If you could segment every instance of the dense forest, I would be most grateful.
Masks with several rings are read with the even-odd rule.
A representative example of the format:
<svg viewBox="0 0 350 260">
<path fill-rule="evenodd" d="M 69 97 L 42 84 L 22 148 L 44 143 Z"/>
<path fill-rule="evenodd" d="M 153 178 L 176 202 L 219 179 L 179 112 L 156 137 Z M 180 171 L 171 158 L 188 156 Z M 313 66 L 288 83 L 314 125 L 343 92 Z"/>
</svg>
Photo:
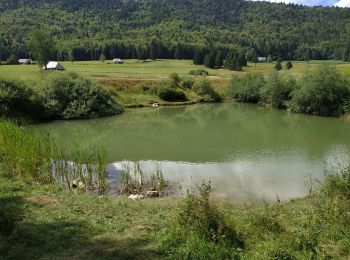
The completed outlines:
<svg viewBox="0 0 350 260">
<path fill-rule="evenodd" d="M 193 59 L 197 48 L 227 52 L 233 50 L 246 53 L 247 59 L 251 59 L 255 55 L 294 60 L 323 59 L 349 59 L 350 33 L 350 9 L 333 7 L 308 7 L 291 4 L 282 4 L 236 0 L 69 0 L 0 0 L 0 59 L 4 61 L 12 55 L 21 58 L 30 57 L 26 41 L 29 32 L 35 28 L 49 31 L 57 41 L 57 51 L 54 56 L 59 60 L 97 60 L 103 52 L 108 60 L 115 57 L 144 59 L 151 58 L 162 58 Z"/>
</svg>

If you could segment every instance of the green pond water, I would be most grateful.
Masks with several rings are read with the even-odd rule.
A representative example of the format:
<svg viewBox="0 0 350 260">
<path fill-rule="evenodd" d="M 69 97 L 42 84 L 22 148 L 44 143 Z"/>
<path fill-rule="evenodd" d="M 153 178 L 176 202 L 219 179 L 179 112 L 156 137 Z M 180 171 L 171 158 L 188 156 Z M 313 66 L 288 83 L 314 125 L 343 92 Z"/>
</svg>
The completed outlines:
<svg viewBox="0 0 350 260">
<path fill-rule="evenodd" d="M 169 107 L 132 109 L 119 116 L 83 121 L 57 121 L 33 126 L 33 131 L 39 135 L 48 131 L 61 147 L 71 147 L 75 145 L 88 149 L 91 145 L 100 144 L 106 148 L 108 155 L 110 178 L 118 182 L 121 163 L 140 161 L 142 169 L 146 172 L 152 172 L 158 163 L 163 171 L 166 178 L 181 183 L 183 192 L 203 180 L 211 180 L 214 195 L 236 201 L 276 200 L 277 196 L 282 200 L 305 196 L 308 190 L 306 183 L 310 176 L 322 180 L 326 171 L 340 170 L 350 159 L 350 122 L 341 119 L 310 116 L 290 113 L 248 104 L 224 103 L 222 104 L 210 104 L 181 107 Z"/>
</svg>

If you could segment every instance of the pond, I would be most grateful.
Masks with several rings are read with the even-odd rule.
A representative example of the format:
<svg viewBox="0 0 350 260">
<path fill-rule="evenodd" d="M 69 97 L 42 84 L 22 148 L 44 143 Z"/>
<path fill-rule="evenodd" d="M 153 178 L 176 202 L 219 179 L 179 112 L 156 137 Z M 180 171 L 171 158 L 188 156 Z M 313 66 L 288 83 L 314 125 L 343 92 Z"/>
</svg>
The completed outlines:
<svg viewBox="0 0 350 260">
<path fill-rule="evenodd" d="M 134 162 L 139 161 L 144 172 L 150 172 L 160 165 L 166 179 L 179 182 L 183 192 L 204 180 L 211 181 L 214 195 L 237 202 L 246 201 L 272 201 L 277 199 L 286 200 L 306 195 L 308 191 L 307 183 L 310 178 L 322 181 L 326 170 L 331 171 L 341 168 L 350 160 L 350 122 L 340 119 L 294 114 L 284 111 L 266 108 L 255 105 L 235 103 L 224 103 L 220 104 L 207 104 L 179 107 L 167 107 L 131 109 L 119 116 L 81 121 L 57 121 L 33 126 L 34 133 L 39 134 L 49 132 L 61 147 L 71 147 L 75 145 L 88 149 L 92 145 L 103 145 L 107 151 L 111 179 L 118 179 L 118 170 L 122 162 Z"/>
</svg>

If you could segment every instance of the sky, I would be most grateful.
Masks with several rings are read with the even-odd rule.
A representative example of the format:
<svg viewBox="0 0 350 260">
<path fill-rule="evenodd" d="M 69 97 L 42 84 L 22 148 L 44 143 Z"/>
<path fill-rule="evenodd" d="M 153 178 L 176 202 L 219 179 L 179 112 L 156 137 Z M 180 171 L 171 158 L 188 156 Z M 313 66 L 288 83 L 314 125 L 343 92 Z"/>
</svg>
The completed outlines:
<svg viewBox="0 0 350 260">
<path fill-rule="evenodd" d="M 305 5 L 310 6 L 333 6 L 346 7 L 350 7 L 350 0 L 253 0 L 256 1 L 262 1 L 277 2 L 292 3 Z"/>
</svg>

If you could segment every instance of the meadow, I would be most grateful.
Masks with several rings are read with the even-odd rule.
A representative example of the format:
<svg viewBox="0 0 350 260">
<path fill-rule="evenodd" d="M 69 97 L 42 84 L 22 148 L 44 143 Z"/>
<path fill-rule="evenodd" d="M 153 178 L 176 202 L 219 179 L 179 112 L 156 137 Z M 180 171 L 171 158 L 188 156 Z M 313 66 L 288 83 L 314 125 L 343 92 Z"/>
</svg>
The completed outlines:
<svg viewBox="0 0 350 260">
<path fill-rule="evenodd" d="M 159 60 L 147 62 L 139 62 L 136 60 L 125 60 L 123 64 L 113 64 L 111 60 L 104 63 L 97 61 L 87 61 L 65 62 L 59 62 L 65 67 L 66 71 L 75 72 L 87 77 L 95 79 L 103 83 L 111 83 L 121 81 L 128 82 L 132 80 L 137 81 L 157 81 L 167 79 L 171 73 L 175 72 L 181 76 L 188 76 L 191 70 L 206 69 L 209 73 L 209 78 L 215 88 L 221 93 L 227 86 L 227 84 L 233 75 L 243 75 L 248 72 L 258 72 L 267 74 L 274 69 L 274 63 L 260 63 L 256 64 L 250 63 L 240 72 L 230 71 L 226 69 L 209 69 L 202 65 L 193 65 L 192 60 Z M 44 79 L 44 74 L 40 71 L 36 65 L 2 65 L 0 68 L 0 76 L 29 81 L 36 81 Z M 335 66 L 340 73 L 350 76 L 350 63 L 344 63 L 340 61 L 332 60 L 328 61 L 293 62 L 293 68 L 287 72 L 294 76 L 300 76 L 309 70 L 312 70 L 325 63 Z"/>
</svg>

